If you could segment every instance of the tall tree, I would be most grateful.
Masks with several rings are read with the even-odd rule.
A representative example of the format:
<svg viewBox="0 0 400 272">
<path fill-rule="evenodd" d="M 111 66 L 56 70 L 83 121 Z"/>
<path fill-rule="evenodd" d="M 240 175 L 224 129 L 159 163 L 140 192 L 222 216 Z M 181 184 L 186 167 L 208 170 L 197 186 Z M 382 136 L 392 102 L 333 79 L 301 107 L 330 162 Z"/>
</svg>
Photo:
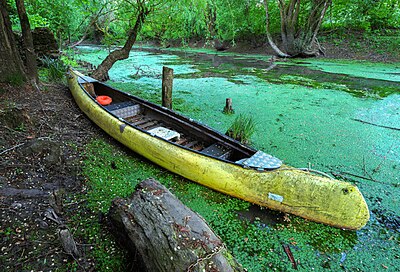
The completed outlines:
<svg viewBox="0 0 400 272">
<path fill-rule="evenodd" d="M 332 3 L 332 0 L 310 0 L 306 1 L 296 0 L 277 0 L 277 4 L 280 10 L 281 32 L 282 45 L 283 49 L 282 51 L 273 40 L 270 32 L 269 21 L 269 0 L 263 0 L 263 2 L 266 14 L 266 29 L 268 42 L 277 54 L 278 56 L 283 57 L 308 56 L 315 56 L 323 52 L 317 40 L 317 35 L 327 10 Z M 305 16 L 301 21 L 301 15 Z"/>
<path fill-rule="evenodd" d="M 29 80 L 33 83 L 38 83 L 38 76 L 37 63 L 36 58 L 37 58 L 36 54 L 34 50 L 33 39 L 30 25 L 29 21 L 23 0 L 16 0 L 16 4 L 22 32 L 23 44 L 24 49 L 26 58 L 25 65 L 26 70 L 26 74 Z"/>
<path fill-rule="evenodd" d="M 20 55 L 17 49 L 16 44 L 12 30 L 12 26 L 8 12 L 8 5 L 6 0 L 0 0 L 0 82 L 9 82 L 15 79 L 20 79 L 25 80 L 26 78 L 23 63 L 21 59 Z"/>
<path fill-rule="evenodd" d="M 97 79 L 103 81 L 109 79 L 108 72 L 117 61 L 125 59 L 129 57 L 129 53 L 133 46 L 136 41 L 138 35 L 147 17 L 156 7 L 160 5 L 162 1 L 157 1 L 137 0 L 133 1 L 129 0 L 122 1 L 130 6 L 130 17 L 135 19 L 135 23 L 128 28 L 127 35 L 127 39 L 123 47 L 115 50 L 110 53 L 97 68 L 93 73 L 92 76 Z"/>
</svg>

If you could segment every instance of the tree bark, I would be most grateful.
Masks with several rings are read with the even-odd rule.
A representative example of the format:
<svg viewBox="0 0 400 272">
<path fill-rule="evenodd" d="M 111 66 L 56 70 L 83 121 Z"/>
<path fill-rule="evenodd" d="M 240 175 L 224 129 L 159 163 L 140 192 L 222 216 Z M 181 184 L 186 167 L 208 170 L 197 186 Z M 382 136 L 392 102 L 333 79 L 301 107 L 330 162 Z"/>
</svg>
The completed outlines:
<svg viewBox="0 0 400 272">
<path fill-rule="evenodd" d="M 316 37 L 321 25 L 326 12 L 333 0 L 309 0 L 310 7 L 311 7 L 304 24 L 301 24 L 300 16 L 301 2 L 300 0 L 291 0 L 287 1 L 283 0 L 276 0 L 280 11 L 281 23 L 281 30 L 282 46 L 284 50 L 281 50 L 273 41 L 269 29 L 269 21 L 268 0 L 263 0 L 266 13 L 267 38 L 271 46 L 279 57 L 291 57 L 302 56 L 309 57 L 318 55 L 322 50 L 317 41 Z"/>
<path fill-rule="evenodd" d="M 149 178 L 138 185 L 133 195 L 128 199 L 115 198 L 108 214 L 114 229 L 113 233 L 122 241 L 136 259 L 138 266 L 136 271 L 147 271 L 151 272 L 166 271 L 245 271 L 229 253 L 221 241 L 213 232 L 202 218 L 184 205 L 162 185 L 155 180 Z"/>
<path fill-rule="evenodd" d="M 11 22 L 7 11 L 8 5 L 6 0 L 0 0 L 0 82 L 6 82 L 25 81 L 26 77 L 22 60 L 16 46 L 16 44 L 12 30 Z"/>
<path fill-rule="evenodd" d="M 129 57 L 129 53 L 133 46 L 136 41 L 138 33 L 139 33 L 144 22 L 147 16 L 150 12 L 149 8 L 145 7 L 145 2 L 138 1 L 139 6 L 137 15 L 136 22 L 133 28 L 128 31 L 128 37 L 124 45 L 121 49 L 117 49 L 110 53 L 103 61 L 93 73 L 92 77 L 100 81 L 104 81 L 109 79 L 108 71 L 109 71 L 116 61 L 125 59 Z"/>
<path fill-rule="evenodd" d="M 264 7 L 266 12 L 266 33 L 268 41 L 271 47 L 275 52 L 278 56 L 283 58 L 285 57 L 289 57 L 291 56 L 281 51 L 278 46 L 277 46 L 273 40 L 272 36 L 270 32 L 269 17 L 269 12 L 268 1 L 270 0 L 263 0 Z"/>
<path fill-rule="evenodd" d="M 168 108 L 168 109 L 172 109 L 172 98 L 173 78 L 173 69 L 169 68 L 170 67 L 163 66 L 162 81 L 162 106 Z"/>
<path fill-rule="evenodd" d="M 28 79 L 34 83 L 38 83 L 38 76 L 37 63 L 36 59 L 37 57 L 34 48 L 32 34 L 29 21 L 23 0 L 16 0 L 16 4 L 22 32 L 23 43 L 24 49 L 26 53 L 26 59 L 25 66 Z"/>
</svg>

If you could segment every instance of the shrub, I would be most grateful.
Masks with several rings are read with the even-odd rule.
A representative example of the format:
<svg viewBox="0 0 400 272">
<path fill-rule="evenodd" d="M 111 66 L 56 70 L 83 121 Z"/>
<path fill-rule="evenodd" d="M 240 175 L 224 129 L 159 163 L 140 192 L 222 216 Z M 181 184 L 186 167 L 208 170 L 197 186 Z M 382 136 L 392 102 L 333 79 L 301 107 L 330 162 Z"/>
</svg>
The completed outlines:
<svg viewBox="0 0 400 272">
<path fill-rule="evenodd" d="M 54 59 L 46 56 L 40 59 L 44 67 L 47 68 L 47 79 L 50 81 L 58 81 L 62 79 L 63 78 L 66 71 L 67 67 L 64 62 L 60 59 Z"/>
</svg>

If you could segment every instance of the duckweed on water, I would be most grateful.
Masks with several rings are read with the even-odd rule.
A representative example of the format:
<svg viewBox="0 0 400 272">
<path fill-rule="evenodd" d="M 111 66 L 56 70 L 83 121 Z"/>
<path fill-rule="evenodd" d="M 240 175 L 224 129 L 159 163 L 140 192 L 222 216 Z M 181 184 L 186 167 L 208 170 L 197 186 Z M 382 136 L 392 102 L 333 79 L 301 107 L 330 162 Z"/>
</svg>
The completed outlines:
<svg viewBox="0 0 400 272">
<path fill-rule="evenodd" d="M 88 201 L 93 209 L 107 210 L 112 198 L 116 195 L 126 196 L 136 183 L 148 177 L 155 177 L 168 187 L 188 206 L 202 215 L 226 243 L 228 247 L 249 271 L 264 271 L 270 268 L 279 271 L 292 271 L 291 264 L 282 248 L 282 244 L 289 244 L 295 259 L 299 261 L 299 271 L 378 271 L 386 268 L 393 271 L 399 270 L 400 238 L 397 230 L 399 211 L 399 179 L 398 174 L 400 149 L 397 131 L 361 123 L 357 119 L 384 126 L 400 127 L 398 82 L 362 78 L 319 71 L 294 66 L 289 69 L 281 65 L 269 71 L 264 70 L 268 65 L 266 61 L 245 61 L 244 65 L 219 65 L 224 58 L 204 54 L 199 61 L 194 56 L 191 68 L 187 58 L 183 67 L 187 73 L 177 75 L 174 82 L 174 96 L 178 110 L 222 132 L 226 131 L 235 116 L 226 116 L 221 111 L 227 97 L 231 97 L 237 113 L 252 114 L 259 125 L 252 139 L 255 146 L 281 158 L 287 163 L 294 166 L 304 166 L 311 162 L 313 168 L 337 174 L 343 178 L 353 178 L 363 193 L 372 212 L 370 221 L 366 228 L 356 232 L 345 231 L 314 223 L 291 215 L 285 216 L 285 223 L 271 224 L 259 220 L 251 221 L 240 219 L 237 214 L 242 210 L 250 208 L 248 203 L 222 195 L 169 173 L 117 145 L 113 146 L 104 141 L 96 142 L 89 146 L 87 165 L 97 167 L 101 173 L 88 171 Z M 118 70 L 127 70 L 130 66 L 129 61 L 114 71 L 119 82 L 111 82 L 115 86 L 160 104 L 161 83 L 159 77 L 143 76 L 134 82 Z M 160 57 L 139 53 L 143 62 L 158 65 L 172 61 L 179 67 L 179 58 Z M 354 175 L 367 177 L 371 174 L 371 179 L 358 179 Z M 351 94 L 352 90 L 362 90 L 360 95 Z M 229 56 L 233 63 L 242 61 Z M 377 96 L 380 100 L 375 99 L 373 90 L 378 90 Z M 134 74 L 133 70 L 125 74 Z M 105 190 L 104 184 L 110 187 Z M 126 188 L 118 188 L 119 184 Z"/>
<path fill-rule="evenodd" d="M 240 262 L 250 271 L 263 271 L 270 269 L 281 271 L 292 271 L 293 269 L 282 248 L 282 244 L 289 244 L 295 258 L 300 261 L 299 267 L 301 271 L 309 271 L 328 264 L 335 271 L 340 268 L 340 257 L 342 253 L 352 251 L 357 241 L 357 233 L 342 230 L 307 221 L 298 217 L 290 215 L 285 215 L 286 224 L 268 225 L 258 220 L 252 222 L 239 218 L 238 212 L 249 208 L 250 204 L 244 201 L 226 196 L 172 174 L 152 164 L 121 146 L 102 140 L 95 140 L 87 147 L 84 174 L 88 177 L 87 184 L 88 189 L 85 198 L 91 211 L 89 216 L 80 214 L 76 215 L 81 223 L 77 228 L 77 235 L 84 235 L 89 236 L 88 243 L 95 245 L 94 256 L 100 263 L 100 267 L 116 267 L 124 264 L 125 254 L 114 243 L 111 237 L 100 226 L 98 216 L 95 211 L 106 212 L 109 208 L 112 200 L 116 197 L 125 197 L 130 195 L 138 183 L 147 178 L 154 177 L 166 186 L 186 205 L 204 217 L 214 230 L 222 239 Z"/>
</svg>

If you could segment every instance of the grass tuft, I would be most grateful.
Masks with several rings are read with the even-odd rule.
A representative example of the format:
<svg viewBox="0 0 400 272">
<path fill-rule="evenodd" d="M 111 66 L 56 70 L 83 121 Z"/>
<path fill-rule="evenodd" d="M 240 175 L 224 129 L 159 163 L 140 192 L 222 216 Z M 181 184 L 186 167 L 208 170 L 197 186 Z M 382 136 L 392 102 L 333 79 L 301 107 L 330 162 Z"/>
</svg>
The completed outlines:
<svg viewBox="0 0 400 272">
<path fill-rule="evenodd" d="M 228 130 L 227 129 L 226 135 L 227 135 L 245 144 L 249 142 L 251 137 L 255 131 L 256 127 L 255 119 L 252 116 L 248 116 L 241 114 L 237 117 L 236 117 L 234 121 Z"/>
</svg>

